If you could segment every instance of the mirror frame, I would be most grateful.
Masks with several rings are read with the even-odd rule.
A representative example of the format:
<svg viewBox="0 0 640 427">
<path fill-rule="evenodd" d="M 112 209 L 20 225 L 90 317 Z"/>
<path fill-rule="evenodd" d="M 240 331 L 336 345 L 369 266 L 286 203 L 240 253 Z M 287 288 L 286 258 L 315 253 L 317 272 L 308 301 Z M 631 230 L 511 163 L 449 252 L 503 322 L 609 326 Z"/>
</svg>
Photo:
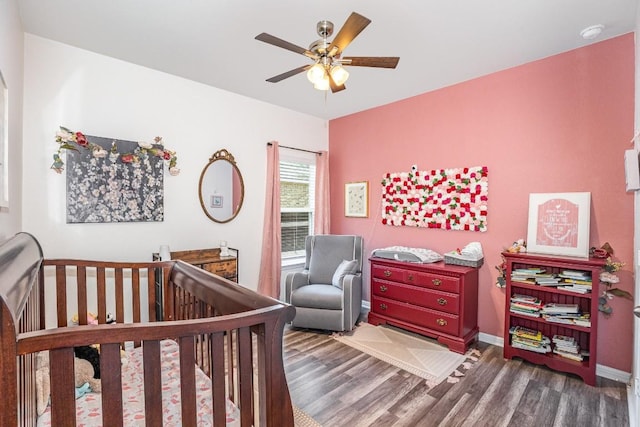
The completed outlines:
<svg viewBox="0 0 640 427">
<path fill-rule="evenodd" d="M 240 211 L 242 207 L 244 199 L 244 183 L 242 175 L 238 167 L 232 154 L 226 149 L 222 149 L 217 151 L 210 157 L 209 162 L 205 166 L 200 176 L 198 189 L 198 193 L 201 206 L 204 212 L 208 218 L 217 223 L 227 223 L 234 219 Z M 231 216 L 225 219 L 217 219 L 212 216 L 206 206 L 202 192 L 202 186 L 204 178 L 210 166 L 217 161 L 228 161 L 238 175 L 241 188 L 240 200 L 237 209 L 233 212 Z"/>
</svg>

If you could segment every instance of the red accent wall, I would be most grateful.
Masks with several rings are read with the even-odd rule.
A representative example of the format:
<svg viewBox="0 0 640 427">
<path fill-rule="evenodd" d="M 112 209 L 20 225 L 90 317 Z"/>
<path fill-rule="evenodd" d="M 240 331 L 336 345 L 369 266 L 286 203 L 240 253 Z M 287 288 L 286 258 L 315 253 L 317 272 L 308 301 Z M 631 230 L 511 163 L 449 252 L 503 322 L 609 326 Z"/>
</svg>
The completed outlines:
<svg viewBox="0 0 640 427">
<path fill-rule="evenodd" d="M 592 192 L 590 244 L 598 247 L 609 241 L 620 260 L 626 262 L 619 287 L 632 292 L 633 232 L 633 193 L 625 193 L 623 151 L 632 148 L 630 141 L 634 133 L 634 36 L 628 34 L 619 37 L 366 111 L 330 121 L 329 142 L 332 206 L 331 217 L 332 233 L 363 235 L 367 255 L 375 248 L 396 245 L 429 248 L 443 253 L 479 240 L 483 247 L 486 262 L 480 270 L 479 323 L 481 332 L 501 337 L 504 318 L 505 292 L 495 285 L 501 251 L 527 234 L 529 193 Z M 381 224 L 381 179 L 388 172 L 409 171 L 414 163 L 422 170 L 487 165 L 489 173 L 488 231 L 483 233 L 389 226 Z M 631 373 L 632 353 L 632 301 L 617 298 L 610 302 L 615 312 L 609 319 L 601 318 L 599 330 L 599 364 Z M 370 182 L 370 215 L 368 219 L 344 217 L 344 183 L 365 180 Z M 365 299 L 369 296 L 369 278 L 367 273 Z"/>
</svg>

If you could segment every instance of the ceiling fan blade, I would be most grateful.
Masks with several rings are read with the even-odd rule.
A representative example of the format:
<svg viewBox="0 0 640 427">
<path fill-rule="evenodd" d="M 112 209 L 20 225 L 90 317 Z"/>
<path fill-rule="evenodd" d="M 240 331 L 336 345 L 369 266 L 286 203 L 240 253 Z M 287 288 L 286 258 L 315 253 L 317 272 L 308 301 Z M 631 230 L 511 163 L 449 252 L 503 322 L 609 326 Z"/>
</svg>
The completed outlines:
<svg viewBox="0 0 640 427">
<path fill-rule="evenodd" d="M 309 50 L 274 36 L 266 33 L 261 33 L 255 37 L 255 39 L 269 44 L 301 54 L 313 59 L 318 59 L 318 56 Z"/>
<path fill-rule="evenodd" d="M 295 75 L 300 73 L 309 69 L 313 64 L 309 65 L 307 65 L 299 67 L 281 74 L 277 75 L 266 80 L 268 82 L 275 83 Z"/>
<path fill-rule="evenodd" d="M 345 23 L 329 46 L 326 52 L 329 52 L 329 56 L 335 56 L 340 54 L 371 21 L 367 18 L 353 11 Z"/>
<path fill-rule="evenodd" d="M 327 73 L 327 74 L 329 78 L 329 83 L 332 93 L 336 93 L 345 89 L 346 89 L 345 85 L 344 84 L 340 85 L 337 85 L 334 80 L 330 73 Z"/>
<path fill-rule="evenodd" d="M 398 57 L 345 57 L 339 60 L 343 65 L 350 66 L 378 67 L 381 68 L 396 68 L 400 58 Z"/>
</svg>

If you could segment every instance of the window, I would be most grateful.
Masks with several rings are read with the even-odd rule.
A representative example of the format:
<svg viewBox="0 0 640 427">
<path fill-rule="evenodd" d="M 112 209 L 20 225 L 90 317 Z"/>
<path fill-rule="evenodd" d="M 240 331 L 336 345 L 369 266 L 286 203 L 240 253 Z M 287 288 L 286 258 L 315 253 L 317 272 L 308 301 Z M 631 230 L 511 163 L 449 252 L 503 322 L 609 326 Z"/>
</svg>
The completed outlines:
<svg viewBox="0 0 640 427">
<path fill-rule="evenodd" d="M 280 164 L 281 208 L 281 245 L 282 259 L 304 256 L 305 252 L 305 238 L 309 235 L 313 234 L 315 189 L 315 158 L 281 158 Z"/>
</svg>

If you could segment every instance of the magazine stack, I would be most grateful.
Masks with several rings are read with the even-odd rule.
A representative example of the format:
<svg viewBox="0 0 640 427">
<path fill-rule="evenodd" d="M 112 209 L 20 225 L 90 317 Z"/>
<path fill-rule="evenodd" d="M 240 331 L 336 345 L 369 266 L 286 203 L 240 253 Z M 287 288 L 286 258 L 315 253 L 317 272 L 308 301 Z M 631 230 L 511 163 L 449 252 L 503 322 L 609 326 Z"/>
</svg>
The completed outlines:
<svg viewBox="0 0 640 427">
<path fill-rule="evenodd" d="M 585 271 L 563 270 L 559 275 L 562 280 L 562 284 L 559 288 L 564 290 L 583 294 L 592 292 L 592 278 L 590 273 Z"/>
<path fill-rule="evenodd" d="M 581 353 L 579 345 L 573 337 L 561 335 L 554 335 L 552 341 L 554 345 L 553 353 L 565 358 L 577 361 L 583 361 L 585 356 Z"/>
<path fill-rule="evenodd" d="M 543 303 L 539 298 L 527 295 L 519 294 L 516 293 L 512 295 L 510 302 L 510 312 L 531 317 L 540 317 L 540 312 L 543 307 Z"/>
<path fill-rule="evenodd" d="M 514 326 L 510 328 L 511 340 L 511 344 L 513 347 L 538 353 L 548 353 L 552 351 L 550 345 L 550 339 L 542 334 L 540 331 L 520 326 Z"/>
</svg>

